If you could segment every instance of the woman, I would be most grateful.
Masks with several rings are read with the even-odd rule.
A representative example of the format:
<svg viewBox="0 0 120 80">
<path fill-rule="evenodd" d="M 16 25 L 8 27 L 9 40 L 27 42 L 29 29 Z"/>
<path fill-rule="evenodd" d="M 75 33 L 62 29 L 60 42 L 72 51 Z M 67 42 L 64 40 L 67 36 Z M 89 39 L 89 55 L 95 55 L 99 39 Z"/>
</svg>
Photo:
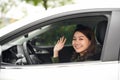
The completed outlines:
<svg viewBox="0 0 120 80">
<path fill-rule="evenodd" d="M 71 59 L 71 61 L 75 61 L 75 62 L 79 61 L 94 60 L 99 60 L 101 51 L 101 47 L 100 49 L 96 44 L 95 38 L 94 34 L 92 30 L 86 26 L 81 25 L 77 25 L 77 27 L 74 32 L 73 35 L 72 45 L 75 51 Z M 64 36 L 59 39 L 54 47 L 53 52 L 54 52 L 52 60 L 54 64 L 55 63 L 59 62 L 59 51 L 63 48 L 66 41 L 66 39 Z"/>
</svg>

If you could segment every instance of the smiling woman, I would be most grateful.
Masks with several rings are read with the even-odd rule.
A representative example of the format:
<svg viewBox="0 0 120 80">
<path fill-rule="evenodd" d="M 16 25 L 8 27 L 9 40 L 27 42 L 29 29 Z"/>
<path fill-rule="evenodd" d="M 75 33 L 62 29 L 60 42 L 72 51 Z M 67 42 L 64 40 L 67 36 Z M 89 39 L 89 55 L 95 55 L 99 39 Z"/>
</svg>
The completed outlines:
<svg viewBox="0 0 120 80">
<path fill-rule="evenodd" d="M 94 34 L 93 32 L 89 27 L 81 25 L 77 25 L 76 29 L 74 31 L 73 36 L 72 45 L 75 51 L 75 53 L 73 55 L 71 60 L 74 61 L 83 61 L 98 60 L 100 59 L 101 49 L 100 47 L 97 47 L 97 43 L 96 43 Z M 54 54 L 52 60 L 54 63 L 59 62 L 59 52 L 62 48 L 63 49 L 64 46 L 66 41 L 66 38 L 62 37 L 57 41 L 57 42 L 55 46 L 53 52 L 54 50 Z"/>
</svg>

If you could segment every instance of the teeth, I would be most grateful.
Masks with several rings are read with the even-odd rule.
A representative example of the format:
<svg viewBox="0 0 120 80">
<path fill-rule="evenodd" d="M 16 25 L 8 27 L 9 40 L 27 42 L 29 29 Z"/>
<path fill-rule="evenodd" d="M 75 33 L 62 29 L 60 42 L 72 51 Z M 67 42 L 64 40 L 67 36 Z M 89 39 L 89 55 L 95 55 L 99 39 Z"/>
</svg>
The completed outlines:
<svg viewBox="0 0 120 80">
<path fill-rule="evenodd" d="M 75 46 L 76 48 L 77 49 L 81 48 L 80 44 L 79 46 Z"/>
</svg>

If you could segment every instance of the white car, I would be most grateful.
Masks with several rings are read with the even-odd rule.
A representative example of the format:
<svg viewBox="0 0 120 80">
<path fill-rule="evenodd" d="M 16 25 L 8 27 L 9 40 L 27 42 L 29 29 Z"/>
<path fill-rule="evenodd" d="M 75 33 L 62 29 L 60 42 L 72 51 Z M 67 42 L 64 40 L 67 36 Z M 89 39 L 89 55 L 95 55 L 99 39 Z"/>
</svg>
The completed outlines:
<svg viewBox="0 0 120 80">
<path fill-rule="evenodd" d="M 119 62 L 120 54 L 120 36 L 119 38 L 120 32 L 120 7 L 116 8 L 115 7 L 111 8 L 98 8 L 100 7 L 94 8 L 90 8 L 89 6 L 84 9 L 81 9 L 84 7 L 79 8 L 74 6 L 73 7 L 69 6 L 71 7 L 64 7 L 57 9 L 55 9 L 48 11 L 42 15 L 41 14 L 33 16 L 29 18 L 24 19 L 14 23 L 0 30 L 0 56 L 1 64 L 0 69 L 1 67 L 0 74 L 0 80 L 120 80 L 120 66 Z M 74 62 L 70 62 L 69 60 L 71 57 L 73 50 L 72 46 L 71 45 L 72 33 L 75 28 L 77 24 L 87 25 L 88 26 L 95 31 L 95 35 L 98 45 L 102 46 L 102 48 L 101 55 L 99 60 L 92 61 Z M 60 63 L 52 63 L 51 58 L 53 55 L 53 48 L 57 40 L 64 35 L 67 39 L 67 41 L 64 48 L 60 53 Z"/>
</svg>

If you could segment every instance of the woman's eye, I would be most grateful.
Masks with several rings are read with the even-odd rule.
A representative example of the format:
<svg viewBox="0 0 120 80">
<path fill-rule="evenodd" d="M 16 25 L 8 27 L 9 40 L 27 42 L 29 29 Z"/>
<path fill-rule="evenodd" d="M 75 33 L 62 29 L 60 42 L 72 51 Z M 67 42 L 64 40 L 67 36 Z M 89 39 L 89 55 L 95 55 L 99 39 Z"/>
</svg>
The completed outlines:
<svg viewBox="0 0 120 80">
<path fill-rule="evenodd" d="M 81 37 L 79 40 L 83 40 Z"/>
<path fill-rule="evenodd" d="M 73 40 L 76 40 L 74 37 Z"/>
</svg>

